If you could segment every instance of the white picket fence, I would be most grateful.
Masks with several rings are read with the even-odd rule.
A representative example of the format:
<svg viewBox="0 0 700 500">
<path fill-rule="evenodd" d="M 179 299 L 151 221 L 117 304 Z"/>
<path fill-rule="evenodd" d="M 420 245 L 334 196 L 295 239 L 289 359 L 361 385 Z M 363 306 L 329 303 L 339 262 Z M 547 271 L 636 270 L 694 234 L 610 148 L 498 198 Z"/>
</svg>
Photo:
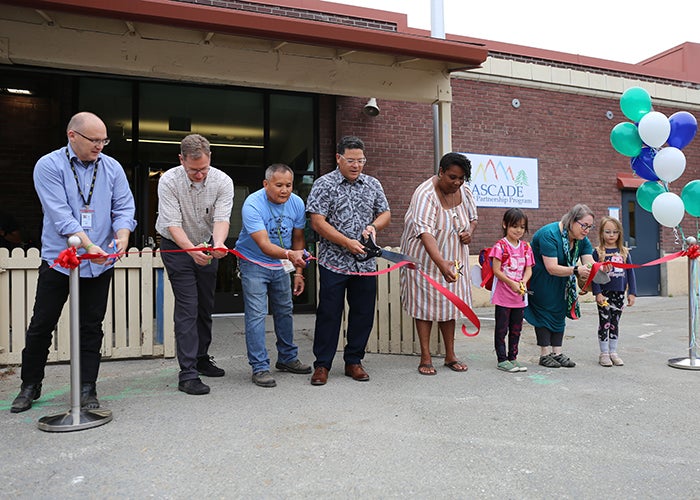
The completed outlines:
<svg viewBox="0 0 700 500">
<path fill-rule="evenodd" d="M 172 314 L 174 301 L 170 284 L 159 254 L 148 248 L 141 251 L 132 247 L 129 255 L 125 255 L 117 262 L 103 327 L 104 335 L 102 354 L 105 359 L 121 359 L 160 356 L 175 357 L 175 346 Z M 41 262 L 39 250 L 32 247 L 26 253 L 20 249 L 14 249 L 11 254 L 5 249 L 0 249 L 0 365 L 21 363 L 21 352 L 24 346 L 26 329 L 32 316 L 39 266 Z M 70 357 L 70 338 L 68 300 L 55 330 L 48 361 L 68 361 Z"/>
<path fill-rule="evenodd" d="M 173 319 L 174 296 L 159 253 L 147 248 L 143 250 L 133 248 L 115 266 L 115 272 L 103 327 L 105 335 L 102 348 L 104 359 L 122 359 L 148 357 L 175 357 L 175 347 Z M 26 329 L 32 316 L 40 258 L 39 249 L 29 249 L 26 253 L 20 249 L 12 250 L 0 249 L 0 365 L 20 365 Z M 402 309 L 400 295 L 400 277 L 399 270 L 378 276 L 376 317 L 366 352 L 394 354 L 420 354 L 420 346 L 413 319 Z M 55 330 L 49 356 L 49 362 L 70 360 L 69 314 L 67 301 Z M 434 323 L 431 335 L 431 352 L 437 355 L 444 354 L 442 339 Z M 340 350 L 344 346 L 346 327 L 347 305 L 341 328 Z M 378 269 L 386 269 L 392 264 L 383 259 L 377 259 Z M 476 303 L 479 291 L 473 289 Z"/>
</svg>

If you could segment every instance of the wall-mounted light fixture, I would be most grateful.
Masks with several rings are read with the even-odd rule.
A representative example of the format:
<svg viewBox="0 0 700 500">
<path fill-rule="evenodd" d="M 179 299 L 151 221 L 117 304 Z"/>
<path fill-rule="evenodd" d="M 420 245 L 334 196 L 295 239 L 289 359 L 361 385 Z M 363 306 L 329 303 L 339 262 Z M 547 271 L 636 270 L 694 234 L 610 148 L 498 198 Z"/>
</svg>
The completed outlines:
<svg viewBox="0 0 700 500">
<path fill-rule="evenodd" d="M 363 113 L 370 117 L 374 117 L 380 114 L 380 108 L 378 107 L 376 98 L 375 97 L 369 99 L 363 109 Z"/>
<path fill-rule="evenodd" d="M 11 88 L 4 88 L 0 90 L 10 94 L 21 95 L 33 95 L 32 91 L 27 89 Z"/>
<path fill-rule="evenodd" d="M 511 103 L 514 108 L 517 109 L 521 106 L 521 102 L 517 98 L 513 98 L 515 99 L 512 99 Z"/>
<path fill-rule="evenodd" d="M 606 113 L 606 118 L 610 120 L 612 120 L 614 116 L 613 112 L 610 110 L 609 109 Z"/>
</svg>

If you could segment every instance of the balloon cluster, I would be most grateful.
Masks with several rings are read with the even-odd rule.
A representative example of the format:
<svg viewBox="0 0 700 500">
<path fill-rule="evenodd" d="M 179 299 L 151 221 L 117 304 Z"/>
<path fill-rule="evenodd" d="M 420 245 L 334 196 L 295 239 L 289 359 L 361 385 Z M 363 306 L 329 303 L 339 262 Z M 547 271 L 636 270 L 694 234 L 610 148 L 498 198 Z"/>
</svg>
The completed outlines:
<svg viewBox="0 0 700 500">
<path fill-rule="evenodd" d="M 679 196 L 669 190 L 669 183 L 679 178 L 684 172 L 686 165 L 686 159 L 682 149 L 692 141 L 697 131 L 697 121 L 693 115 L 684 111 L 677 112 L 667 118 L 664 114 L 652 110 L 651 98 L 648 92 L 640 87 L 631 87 L 624 92 L 619 103 L 623 114 L 633 122 L 620 122 L 611 130 L 610 141 L 616 151 L 631 158 L 631 166 L 636 175 L 647 181 L 638 188 L 636 195 L 639 206 L 652 213 L 654 217 L 661 225 L 672 228 L 679 225 L 686 210 L 691 216 L 700 217 L 700 180 L 693 180 L 686 185 Z"/>
</svg>

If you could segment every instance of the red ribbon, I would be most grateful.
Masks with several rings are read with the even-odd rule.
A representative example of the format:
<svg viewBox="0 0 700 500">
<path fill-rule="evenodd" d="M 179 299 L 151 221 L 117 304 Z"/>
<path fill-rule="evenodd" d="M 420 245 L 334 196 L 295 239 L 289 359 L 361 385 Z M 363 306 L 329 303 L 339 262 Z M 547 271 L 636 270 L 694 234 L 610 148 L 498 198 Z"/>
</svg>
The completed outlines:
<svg viewBox="0 0 700 500">
<path fill-rule="evenodd" d="M 455 305 L 458 309 L 476 328 L 475 333 L 469 333 L 463 323 L 461 330 L 466 337 L 473 337 L 478 335 L 480 331 L 480 320 L 468 304 L 455 294 L 415 266 L 414 262 L 406 261 L 401 261 L 385 269 L 372 272 L 346 272 L 339 269 L 335 270 L 351 275 L 366 276 L 376 276 L 383 275 L 405 266 L 410 269 L 416 271 L 424 278 L 439 292 Z M 593 264 L 588 279 L 583 288 L 588 287 L 601 266 L 606 265 L 626 269 L 652 266 L 673 260 L 682 256 L 686 256 L 691 259 L 700 258 L 700 245 L 691 245 L 686 249 L 643 264 L 634 264 L 607 262 L 597 262 Z M 71 247 L 62 251 L 54 262 L 53 266 L 58 265 L 70 269 L 78 267 L 81 259 L 90 259 L 105 258 L 104 254 L 92 254 L 88 253 L 78 256 L 75 248 Z M 259 262 L 246 257 L 234 249 L 205 247 L 197 247 L 190 249 L 164 250 L 156 250 L 162 253 L 178 253 L 198 251 L 217 251 L 232 254 L 240 258 L 265 267 L 282 267 L 282 264 L 272 264 Z M 117 259 L 124 255 L 143 253 L 139 252 L 121 252 L 106 255 L 108 259 Z M 317 260 L 317 257 L 309 256 L 307 261 Z"/>
<path fill-rule="evenodd" d="M 696 244 L 688 247 L 687 249 L 667 255 L 661 258 L 642 264 L 633 264 L 610 262 L 610 261 L 594 263 L 592 267 L 588 278 L 583 288 L 584 289 L 590 286 L 591 282 L 601 266 L 610 266 L 625 269 L 630 269 L 653 266 L 667 262 L 683 256 L 693 259 L 700 257 L 700 246 Z"/>
<path fill-rule="evenodd" d="M 80 257 L 78 257 L 76 247 L 68 247 L 59 253 L 53 264 L 51 268 L 55 267 L 57 265 L 67 269 L 74 269 L 80 266 Z"/>
</svg>

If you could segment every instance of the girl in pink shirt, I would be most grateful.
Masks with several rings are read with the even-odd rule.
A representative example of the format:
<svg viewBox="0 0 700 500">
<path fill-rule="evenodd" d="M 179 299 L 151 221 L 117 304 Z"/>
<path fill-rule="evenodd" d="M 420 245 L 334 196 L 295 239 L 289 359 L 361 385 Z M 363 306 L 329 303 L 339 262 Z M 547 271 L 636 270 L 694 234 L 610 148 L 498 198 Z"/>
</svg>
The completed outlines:
<svg viewBox="0 0 700 500">
<path fill-rule="evenodd" d="M 521 239 L 528 230 L 528 219 L 524 212 L 516 207 L 505 211 L 502 222 L 504 237 L 495 244 L 491 252 L 494 280 L 492 288 L 491 303 L 495 305 L 495 347 L 499 370 L 510 372 L 528 371 L 526 367 L 517 362 L 518 346 L 522 327 L 524 310 L 527 305 L 527 290 L 526 285 L 532 273 L 534 258 L 530 245 Z M 505 336 L 508 336 L 508 347 L 506 352 Z"/>
</svg>

